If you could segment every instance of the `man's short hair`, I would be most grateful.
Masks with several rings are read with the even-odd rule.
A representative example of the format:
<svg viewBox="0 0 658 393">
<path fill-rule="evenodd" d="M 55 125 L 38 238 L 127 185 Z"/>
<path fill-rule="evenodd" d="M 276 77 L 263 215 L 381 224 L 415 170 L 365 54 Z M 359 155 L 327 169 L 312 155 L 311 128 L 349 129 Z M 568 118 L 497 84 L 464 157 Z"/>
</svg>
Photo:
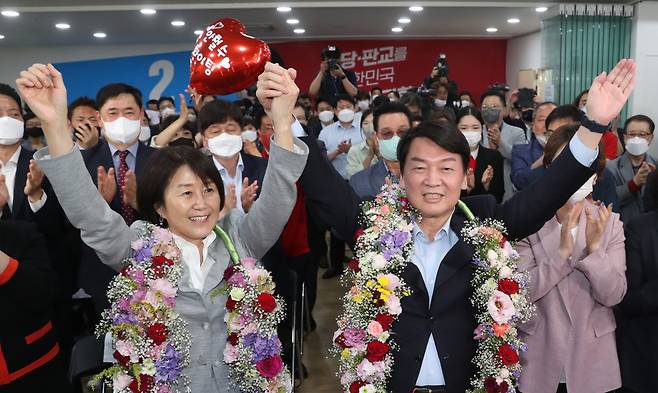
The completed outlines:
<svg viewBox="0 0 658 393">
<path fill-rule="evenodd" d="M 482 94 L 480 98 L 480 104 L 482 105 L 486 97 L 495 96 L 499 98 L 504 108 L 506 105 L 506 100 L 504 95 L 500 90 L 494 89 L 489 89 Z"/>
<path fill-rule="evenodd" d="M 645 115 L 636 115 L 631 117 L 627 119 L 624 125 L 624 132 L 626 132 L 628 125 L 632 122 L 644 122 L 648 123 L 650 131 L 653 135 L 655 128 L 655 124 L 652 119 Z"/>
<path fill-rule="evenodd" d="M 76 108 L 83 107 L 89 107 L 95 110 L 99 110 L 94 100 L 86 96 L 81 96 L 73 101 L 69 106 L 67 116 L 68 120 L 71 120 L 73 113 Z"/>
<path fill-rule="evenodd" d="M 0 95 L 4 95 L 9 97 L 13 99 L 16 103 L 18 105 L 19 109 L 22 108 L 22 103 L 19 95 L 16 90 L 12 87 L 6 84 L 2 83 L 0 83 Z"/>
<path fill-rule="evenodd" d="M 411 114 L 407 106 L 398 102 L 387 102 L 373 109 L 373 124 L 375 131 L 379 131 L 379 119 L 382 115 L 400 113 L 405 115 L 408 121 L 408 124 L 411 129 L 412 125 L 412 119 Z"/>
<path fill-rule="evenodd" d="M 545 126 L 548 131 L 549 126 L 553 121 L 561 119 L 569 119 L 573 123 L 580 123 L 583 113 L 576 106 L 572 105 L 562 105 L 554 109 L 547 117 L 545 122 Z"/>
<path fill-rule="evenodd" d="M 242 122 L 242 113 L 238 107 L 230 102 L 223 100 L 215 100 L 205 104 L 203 106 L 198 114 L 198 118 L 199 132 L 204 133 L 207 128 L 216 123 L 224 123 L 231 120 L 235 121 L 239 126 Z"/>
<path fill-rule="evenodd" d="M 449 152 L 457 154 L 461 157 L 464 172 L 468 171 L 468 166 L 470 159 L 470 148 L 464 136 L 455 125 L 446 121 L 438 122 L 423 122 L 417 127 L 406 132 L 398 143 L 397 156 L 399 160 L 402 173 L 404 173 L 404 168 L 413 140 L 419 138 L 425 138 Z"/>
<path fill-rule="evenodd" d="M 325 102 L 329 104 L 332 108 L 336 108 L 337 104 L 337 102 L 335 98 L 333 97 L 327 97 L 321 96 L 316 99 L 316 111 L 321 102 Z"/>
<path fill-rule="evenodd" d="M 349 102 L 353 105 L 357 104 L 356 103 L 354 97 L 351 96 L 347 94 L 339 94 L 336 99 L 336 103 L 338 103 L 340 101 L 345 101 Z"/>
<path fill-rule="evenodd" d="M 174 104 L 175 106 L 175 102 L 173 97 L 169 96 L 163 96 L 159 98 L 158 103 L 158 107 L 160 106 L 162 102 L 167 101 L 171 102 L 173 106 Z"/>
<path fill-rule="evenodd" d="M 555 103 L 551 101 L 547 101 L 539 104 L 534 108 L 533 115 L 533 120 L 536 118 L 538 111 L 542 108 L 546 106 L 553 106 L 557 107 L 559 106 Z"/>
<path fill-rule="evenodd" d="M 108 100 L 116 97 L 122 94 L 128 94 L 132 95 L 140 109 L 142 108 L 142 94 L 140 90 L 130 85 L 123 83 L 113 83 L 105 86 L 101 88 L 98 92 L 96 96 L 96 103 L 99 110 L 101 109 Z"/>
</svg>

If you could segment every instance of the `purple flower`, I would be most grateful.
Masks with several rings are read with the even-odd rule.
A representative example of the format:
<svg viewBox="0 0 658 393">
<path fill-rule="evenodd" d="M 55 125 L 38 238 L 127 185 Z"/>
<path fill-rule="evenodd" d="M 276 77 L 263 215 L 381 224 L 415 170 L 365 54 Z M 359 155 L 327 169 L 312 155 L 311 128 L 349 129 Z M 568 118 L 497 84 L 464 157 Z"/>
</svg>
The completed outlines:
<svg viewBox="0 0 658 393">
<path fill-rule="evenodd" d="M 118 325 L 122 323 L 135 324 L 139 323 L 138 322 L 134 314 L 120 313 L 119 313 L 112 316 L 113 325 Z"/>
<path fill-rule="evenodd" d="M 257 333 L 248 333 L 250 334 L 246 334 L 243 339 L 243 344 L 248 347 L 253 347 L 254 344 L 258 337 Z"/>
<path fill-rule="evenodd" d="M 355 328 L 346 328 L 343 334 L 345 338 L 345 344 L 349 347 L 359 347 L 365 345 L 366 332 L 364 330 Z"/>
<path fill-rule="evenodd" d="M 134 252 L 134 259 L 139 262 L 142 262 L 147 260 L 151 258 L 152 256 L 152 252 L 151 248 L 147 247 L 144 247 Z"/>
<path fill-rule="evenodd" d="M 240 272 L 238 272 L 234 274 L 229 278 L 228 283 L 234 286 L 242 287 L 246 287 L 246 282 L 244 274 Z"/>
<path fill-rule="evenodd" d="M 481 324 L 479 325 L 478 325 L 474 331 L 474 339 L 476 340 L 480 340 L 486 337 L 486 330 L 485 325 Z"/>
<path fill-rule="evenodd" d="M 157 374 L 156 372 L 155 378 L 157 382 L 162 382 L 175 381 L 180 376 L 182 367 L 182 357 L 171 344 L 168 344 L 165 350 L 165 352 L 155 364 Z"/>
<path fill-rule="evenodd" d="M 279 354 L 280 350 L 280 342 L 276 336 L 270 337 L 265 337 L 258 335 L 252 346 L 252 352 L 253 350 L 252 359 L 255 363 L 265 359 Z"/>
</svg>

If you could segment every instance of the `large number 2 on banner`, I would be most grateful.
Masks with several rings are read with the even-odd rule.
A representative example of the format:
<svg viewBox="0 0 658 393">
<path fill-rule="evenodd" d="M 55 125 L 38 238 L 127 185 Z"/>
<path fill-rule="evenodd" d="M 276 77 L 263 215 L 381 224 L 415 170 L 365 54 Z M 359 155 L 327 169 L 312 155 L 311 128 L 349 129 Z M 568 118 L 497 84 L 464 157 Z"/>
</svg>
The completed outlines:
<svg viewBox="0 0 658 393">
<path fill-rule="evenodd" d="M 174 66 L 172 62 L 168 60 L 158 60 L 153 63 L 149 68 L 149 77 L 154 77 L 159 75 L 162 70 L 162 76 L 160 80 L 154 87 L 151 91 L 149 95 L 149 99 L 159 99 L 162 95 L 173 79 L 174 75 Z"/>
</svg>

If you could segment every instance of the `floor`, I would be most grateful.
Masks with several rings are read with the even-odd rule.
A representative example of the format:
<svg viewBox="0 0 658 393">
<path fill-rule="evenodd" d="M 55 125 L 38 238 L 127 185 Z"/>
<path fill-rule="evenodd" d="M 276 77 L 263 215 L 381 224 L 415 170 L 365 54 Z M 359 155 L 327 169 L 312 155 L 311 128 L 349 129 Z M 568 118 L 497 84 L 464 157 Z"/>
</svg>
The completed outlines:
<svg viewBox="0 0 658 393">
<path fill-rule="evenodd" d="M 336 319 L 340 304 L 340 300 L 344 291 L 338 278 L 326 279 L 318 278 L 318 294 L 317 303 L 313 314 L 317 324 L 317 329 L 305 337 L 303 362 L 307 368 L 309 375 L 300 388 L 294 391 L 301 393 L 339 393 L 341 389 L 337 375 L 337 360 L 328 352 L 331 346 L 333 334 L 336 328 Z M 320 275 L 325 271 L 321 268 Z"/>
</svg>

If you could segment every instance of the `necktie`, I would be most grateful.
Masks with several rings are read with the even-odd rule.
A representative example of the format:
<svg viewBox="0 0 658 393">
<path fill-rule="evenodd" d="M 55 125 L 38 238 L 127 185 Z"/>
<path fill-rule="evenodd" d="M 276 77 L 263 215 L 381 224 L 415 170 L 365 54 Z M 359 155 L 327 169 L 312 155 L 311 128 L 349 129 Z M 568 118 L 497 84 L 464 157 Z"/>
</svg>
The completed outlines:
<svg viewBox="0 0 658 393">
<path fill-rule="evenodd" d="M 122 216 L 128 225 L 131 225 L 135 220 L 135 213 L 131 206 L 124 201 L 123 188 L 126 182 L 126 175 L 129 169 L 126 161 L 127 155 L 130 153 L 127 151 L 118 151 L 117 153 L 120 159 L 118 174 L 118 182 L 120 201 L 120 212 Z"/>
</svg>

